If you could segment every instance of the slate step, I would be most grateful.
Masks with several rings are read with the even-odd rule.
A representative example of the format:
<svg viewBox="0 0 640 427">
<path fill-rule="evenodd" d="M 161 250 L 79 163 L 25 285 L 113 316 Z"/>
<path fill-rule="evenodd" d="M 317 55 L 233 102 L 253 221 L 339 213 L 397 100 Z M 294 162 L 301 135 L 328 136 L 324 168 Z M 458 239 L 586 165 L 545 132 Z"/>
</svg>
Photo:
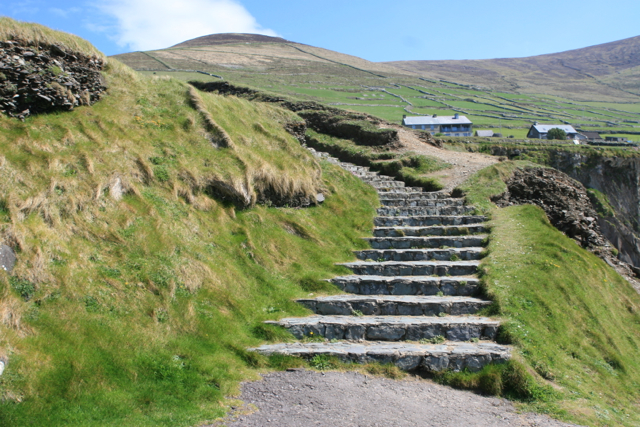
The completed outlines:
<svg viewBox="0 0 640 427">
<path fill-rule="evenodd" d="M 473 296 L 480 294 L 480 281 L 477 277 L 469 276 L 440 277 L 430 276 L 392 276 L 370 275 L 350 275 L 335 277 L 329 281 L 344 291 L 352 294 L 369 295 L 436 295 L 440 293 L 447 296 Z"/>
<path fill-rule="evenodd" d="M 406 188 L 404 182 L 400 181 L 372 181 L 367 183 L 373 186 L 373 187 L 379 189 L 396 188 L 403 187 L 401 188 Z"/>
<path fill-rule="evenodd" d="M 419 206 L 417 207 L 382 207 L 377 209 L 377 214 L 380 216 L 435 216 L 468 215 L 476 209 L 470 206 L 453 206 L 431 207 L 423 207 Z"/>
<path fill-rule="evenodd" d="M 451 226 L 436 226 L 414 227 L 376 227 L 373 232 L 374 237 L 409 237 L 432 236 L 447 236 L 470 235 L 488 232 L 488 227 L 483 224 L 469 224 L 471 225 Z"/>
<path fill-rule="evenodd" d="M 380 199 L 393 200 L 399 199 L 400 200 L 426 200 L 443 199 L 447 199 L 451 198 L 450 193 L 440 192 L 406 192 L 402 193 L 392 192 L 379 191 L 378 193 Z"/>
<path fill-rule="evenodd" d="M 464 260 L 478 260 L 482 258 L 482 248 L 450 248 L 446 249 L 377 249 L 354 251 L 354 253 L 358 259 L 380 262 L 387 261 L 423 261 L 434 260 L 441 261 Z"/>
<path fill-rule="evenodd" d="M 368 172 L 371 168 L 363 166 L 359 166 L 346 162 L 342 162 L 341 161 L 340 166 L 346 170 L 353 172 Z"/>
<path fill-rule="evenodd" d="M 473 372 L 478 371 L 488 364 L 493 363 L 503 363 L 511 358 L 511 351 L 509 347 L 487 342 L 472 343 L 448 342 L 439 345 L 402 342 L 398 343 L 386 343 L 366 342 L 358 343 L 342 341 L 334 343 L 322 342 L 271 344 L 248 350 L 267 355 L 277 354 L 302 357 L 306 359 L 310 359 L 317 355 L 323 355 L 334 356 L 343 361 L 362 364 L 376 362 L 384 364 L 391 363 L 404 370 L 412 370 L 419 369 L 436 372 L 451 370 L 456 372 L 466 369 Z"/>
<path fill-rule="evenodd" d="M 462 316 L 448 316 L 442 317 L 420 316 L 316 316 L 296 318 L 286 318 L 275 321 L 267 321 L 263 323 L 282 326 L 298 339 L 306 337 L 323 337 L 329 340 L 337 339 L 377 341 L 418 341 L 422 339 L 431 339 L 439 336 L 451 341 L 468 341 L 474 339 L 495 339 L 500 322 L 484 317 Z"/>
<path fill-rule="evenodd" d="M 435 199 L 399 199 L 380 198 L 380 202 L 382 206 L 397 207 L 433 207 L 456 206 L 464 206 L 464 200 L 462 199 L 449 198 Z"/>
<path fill-rule="evenodd" d="M 452 226 L 478 224 L 486 222 L 487 218 L 483 216 L 467 215 L 422 215 L 418 216 L 379 216 L 374 219 L 374 225 L 377 227 L 399 227 L 397 226 L 415 227 L 432 226 L 437 225 Z"/>
<path fill-rule="evenodd" d="M 336 295 L 311 299 L 300 299 L 296 301 L 319 315 L 344 315 L 348 316 L 358 312 L 364 315 L 375 316 L 437 316 L 443 314 L 455 316 L 475 314 L 481 309 L 490 305 L 490 301 L 470 297 L 448 296 L 392 296 L 378 295 L 374 296 L 352 295 Z"/>
<path fill-rule="evenodd" d="M 384 193 L 384 194 L 393 193 L 399 194 L 410 193 L 418 193 L 423 191 L 424 190 L 420 187 L 390 187 L 386 188 L 379 188 L 377 189 L 379 194 Z"/>
<path fill-rule="evenodd" d="M 481 261 L 397 261 L 377 262 L 357 261 L 355 262 L 340 264 L 350 269 L 357 275 L 396 276 L 458 276 L 471 275 L 475 274 Z"/>
<path fill-rule="evenodd" d="M 449 247 L 453 248 L 474 247 L 481 247 L 487 236 L 482 234 L 477 235 L 449 236 L 426 236 L 414 237 L 410 236 L 398 237 L 383 237 L 363 238 L 370 243 L 372 249 L 412 249 Z"/>
<path fill-rule="evenodd" d="M 353 174 L 357 176 L 366 182 L 370 182 L 377 181 L 382 182 L 395 181 L 395 178 L 390 176 L 382 175 L 377 175 L 376 173 L 368 172 L 365 174 L 355 173 Z"/>
</svg>

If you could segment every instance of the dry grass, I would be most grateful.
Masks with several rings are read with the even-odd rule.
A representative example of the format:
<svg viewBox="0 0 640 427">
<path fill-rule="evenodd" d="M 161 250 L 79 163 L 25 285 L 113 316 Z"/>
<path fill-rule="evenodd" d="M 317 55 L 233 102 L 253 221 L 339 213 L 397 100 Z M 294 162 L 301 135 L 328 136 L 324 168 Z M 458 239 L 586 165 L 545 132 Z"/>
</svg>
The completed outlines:
<svg viewBox="0 0 640 427">
<path fill-rule="evenodd" d="M 197 90 L 193 86 L 189 86 L 189 95 L 192 106 L 200 113 L 205 123 L 206 128 L 210 135 L 209 138 L 214 146 L 220 148 L 234 148 L 235 145 L 226 131 L 215 122 L 212 115 L 208 112 L 200 95 Z"/>
</svg>

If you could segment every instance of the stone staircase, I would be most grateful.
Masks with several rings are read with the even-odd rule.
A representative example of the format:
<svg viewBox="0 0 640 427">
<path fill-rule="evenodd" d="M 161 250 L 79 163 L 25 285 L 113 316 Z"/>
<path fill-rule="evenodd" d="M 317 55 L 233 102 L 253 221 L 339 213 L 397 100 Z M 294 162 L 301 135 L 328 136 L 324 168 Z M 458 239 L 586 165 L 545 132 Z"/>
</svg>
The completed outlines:
<svg viewBox="0 0 640 427">
<path fill-rule="evenodd" d="M 268 355 L 275 353 L 311 358 L 317 355 L 333 355 L 343 360 L 359 363 L 375 362 L 392 363 L 405 370 L 422 369 L 433 371 L 469 369 L 475 371 L 490 363 L 499 363 L 510 359 L 510 348 L 494 343 L 500 322 L 491 318 L 474 316 L 476 312 L 492 302 L 473 297 L 479 293 L 479 281 L 476 275 L 487 230 L 482 216 L 472 215 L 473 208 L 464 205 L 464 201 L 440 192 L 426 193 L 420 188 L 405 187 L 404 183 L 353 164 L 340 162 L 326 153 L 311 152 L 341 166 L 377 189 L 381 203 L 375 223 L 374 237 L 368 239 L 371 249 L 355 251 L 357 261 L 342 264 L 355 274 L 331 279 L 333 283 L 348 294 L 297 300 L 316 314 L 305 318 L 289 318 L 266 322 L 287 328 L 301 342 L 265 345 L 252 350 Z M 309 337 L 324 337 L 325 342 L 315 342 Z"/>
</svg>

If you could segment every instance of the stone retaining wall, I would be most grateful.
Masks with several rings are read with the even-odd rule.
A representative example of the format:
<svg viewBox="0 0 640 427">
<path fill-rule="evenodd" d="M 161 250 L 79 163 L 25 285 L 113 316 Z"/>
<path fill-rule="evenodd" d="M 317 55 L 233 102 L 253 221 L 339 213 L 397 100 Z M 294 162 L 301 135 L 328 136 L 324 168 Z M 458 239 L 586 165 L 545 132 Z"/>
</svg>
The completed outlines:
<svg viewBox="0 0 640 427">
<path fill-rule="evenodd" d="M 89 57 L 76 52 L 71 52 L 58 45 L 44 45 L 32 46 L 13 41 L 0 41 L 0 112 L 16 118 L 23 119 L 31 115 L 61 110 L 68 111 L 80 105 L 91 105 L 99 100 L 106 89 L 105 81 L 100 72 L 105 64 L 102 58 Z"/>
</svg>

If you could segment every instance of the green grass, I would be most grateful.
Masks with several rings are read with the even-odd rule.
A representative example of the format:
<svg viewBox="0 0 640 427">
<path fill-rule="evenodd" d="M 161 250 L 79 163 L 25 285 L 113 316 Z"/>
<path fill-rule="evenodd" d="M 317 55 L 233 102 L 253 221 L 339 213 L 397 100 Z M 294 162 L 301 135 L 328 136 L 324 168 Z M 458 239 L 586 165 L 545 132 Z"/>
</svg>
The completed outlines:
<svg viewBox="0 0 640 427">
<path fill-rule="evenodd" d="M 603 261 L 583 249 L 551 226 L 541 209 L 529 205 L 493 210 L 492 233 L 488 248 L 489 256 L 482 262 L 483 280 L 489 294 L 495 301 L 497 313 L 506 321 L 502 334 L 513 342 L 526 365 L 535 371 L 539 384 L 553 387 L 556 398 L 533 399 L 527 408 L 544 412 L 569 420 L 590 425 L 637 425 L 640 421 L 637 409 L 640 379 L 640 364 L 635 356 L 640 344 L 640 298 L 635 290 Z"/>
<path fill-rule="evenodd" d="M 450 167 L 450 165 L 436 158 L 412 153 L 397 153 L 364 146 L 355 145 L 352 141 L 340 139 L 308 130 L 307 134 L 308 138 L 307 143 L 316 149 L 330 153 L 345 161 L 349 161 L 362 166 L 368 166 L 373 170 L 385 175 L 392 176 L 403 181 L 410 186 L 422 187 L 427 191 L 438 191 L 444 187 L 437 179 L 426 175 Z"/>
<path fill-rule="evenodd" d="M 637 409 L 640 379 L 640 364 L 635 356 L 640 342 L 640 297 L 632 287 L 603 261 L 585 250 L 552 226 L 541 209 L 528 205 L 497 209 L 488 199 L 503 192 L 505 188 L 503 181 L 510 176 L 514 168 L 526 166 L 523 162 L 504 162 L 482 170 L 463 187 L 469 201 L 491 216 L 492 231 L 481 271 L 486 294 L 495 302 L 490 313 L 504 319 L 498 340 L 514 344 L 514 361 L 504 367 L 489 367 L 478 373 L 448 373 L 435 377 L 442 383 L 475 389 L 492 394 L 501 394 L 522 401 L 522 409 L 546 413 L 565 420 L 587 425 L 637 425 L 640 421 Z"/>
<path fill-rule="evenodd" d="M 94 106 L 77 108 L 73 112 L 30 117 L 24 122 L 0 116 L 0 160 L 4 177 L 0 184 L 0 237 L 18 250 L 18 263 L 11 276 L 0 272 L 0 355 L 9 357 L 9 365 L 0 379 L 0 425 L 31 425 L 33 421 L 50 426 L 167 425 L 196 425 L 224 414 L 223 397 L 237 393 L 239 381 L 258 377 L 257 373 L 274 365 L 245 349 L 269 341 L 292 339 L 287 332 L 261 324 L 264 320 L 307 313 L 293 299 L 319 293 L 335 293 L 338 289 L 322 280 L 346 272 L 334 263 L 353 259 L 352 250 L 366 247 L 360 237 L 370 234 L 377 198 L 375 192 L 352 175 L 326 162 L 317 162 L 282 126 L 301 119 L 293 113 L 265 104 L 201 93 L 204 107 L 235 143 L 233 148 L 216 149 L 211 143 L 201 114 L 191 105 L 187 85 L 175 79 L 141 77 L 112 61 L 106 72 L 109 94 Z M 254 205 L 260 193 L 280 197 L 307 191 L 322 191 L 327 197 L 323 205 L 303 209 Z M 253 202 L 241 211 L 219 191 L 231 187 L 230 194 L 246 193 Z"/>
</svg>

